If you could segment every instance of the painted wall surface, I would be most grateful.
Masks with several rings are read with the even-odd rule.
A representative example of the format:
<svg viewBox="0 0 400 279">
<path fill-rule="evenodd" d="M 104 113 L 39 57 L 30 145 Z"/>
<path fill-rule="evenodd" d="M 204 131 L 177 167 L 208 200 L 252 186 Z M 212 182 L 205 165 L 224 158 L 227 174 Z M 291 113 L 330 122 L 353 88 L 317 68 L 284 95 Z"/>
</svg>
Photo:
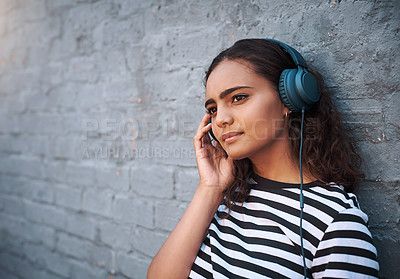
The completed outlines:
<svg viewBox="0 0 400 279">
<path fill-rule="evenodd" d="M 0 0 L 0 278 L 145 278 L 147 268 L 151 260 L 184 212 L 197 186 L 198 179 L 192 139 L 204 111 L 204 71 L 215 55 L 238 39 L 253 37 L 273 37 L 292 45 L 303 54 L 307 62 L 321 71 L 337 105 L 342 113 L 348 131 L 363 159 L 366 179 L 360 186 L 358 194 L 362 209 L 370 216 L 370 226 L 379 255 L 382 276 L 395 279 L 400 272 L 400 233 L 399 108 L 399 59 L 400 1 L 344 0 L 285 1 L 263 0 L 236 1 L 220 0 L 83 1 L 75 0 Z"/>
</svg>

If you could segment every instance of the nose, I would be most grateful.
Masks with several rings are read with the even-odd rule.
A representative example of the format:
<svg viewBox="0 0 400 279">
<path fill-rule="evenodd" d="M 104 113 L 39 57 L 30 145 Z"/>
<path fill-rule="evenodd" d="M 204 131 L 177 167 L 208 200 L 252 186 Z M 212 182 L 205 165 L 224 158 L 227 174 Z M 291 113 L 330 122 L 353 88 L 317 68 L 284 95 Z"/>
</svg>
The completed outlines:
<svg viewBox="0 0 400 279">
<path fill-rule="evenodd" d="M 233 118 L 231 113 L 229 109 L 221 108 L 222 107 L 218 108 L 217 114 L 215 118 L 215 122 L 216 124 L 219 128 L 223 128 L 224 126 L 229 125 L 233 123 Z"/>
</svg>

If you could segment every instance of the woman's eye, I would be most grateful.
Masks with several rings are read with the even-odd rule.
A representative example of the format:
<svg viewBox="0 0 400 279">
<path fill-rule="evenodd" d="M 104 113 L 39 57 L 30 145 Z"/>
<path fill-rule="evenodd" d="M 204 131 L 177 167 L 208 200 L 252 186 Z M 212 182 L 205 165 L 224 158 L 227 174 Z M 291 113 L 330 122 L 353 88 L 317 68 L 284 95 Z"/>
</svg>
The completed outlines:
<svg viewBox="0 0 400 279">
<path fill-rule="evenodd" d="M 246 98 L 247 96 L 248 95 L 239 94 L 241 95 L 237 95 L 233 96 L 232 100 L 234 101 L 232 102 L 237 102 L 242 100 Z"/>
<path fill-rule="evenodd" d="M 210 107 L 212 108 L 208 108 L 207 111 L 210 115 L 213 115 L 216 111 L 216 107 Z"/>
</svg>

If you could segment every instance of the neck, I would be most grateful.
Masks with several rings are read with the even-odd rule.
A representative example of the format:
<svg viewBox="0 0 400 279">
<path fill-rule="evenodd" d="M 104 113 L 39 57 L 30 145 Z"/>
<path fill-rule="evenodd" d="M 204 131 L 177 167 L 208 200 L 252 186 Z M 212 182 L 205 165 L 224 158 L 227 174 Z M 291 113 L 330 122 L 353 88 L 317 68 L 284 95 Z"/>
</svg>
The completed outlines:
<svg viewBox="0 0 400 279">
<path fill-rule="evenodd" d="M 293 183 L 300 184 L 300 172 L 298 164 L 290 154 L 289 142 L 286 136 L 285 139 L 277 140 L 273 142 L 263 150 L 248 158 L 251 160 L 253 167 L 253 171 L 258 175 L 262 177 L 281 182 L 288 183 Z M 311 176 L 307 170 L 303 166 L 303 183 L 308 183 L 316 180 Z"/>
</svg>

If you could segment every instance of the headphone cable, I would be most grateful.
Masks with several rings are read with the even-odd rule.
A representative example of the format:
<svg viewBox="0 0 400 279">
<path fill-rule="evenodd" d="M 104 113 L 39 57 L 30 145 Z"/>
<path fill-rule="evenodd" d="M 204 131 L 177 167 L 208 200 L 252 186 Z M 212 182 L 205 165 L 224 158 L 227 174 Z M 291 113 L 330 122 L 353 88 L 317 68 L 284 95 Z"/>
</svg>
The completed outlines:
<svg viewBox="0 0 400 279">
<path fill-rule="evenodd" d="M 304 204 L 303 187 L 303 183 L 302 162 L 302 154 L 303 136 L 303 132 L 304 114 L 305 112 L 303 107 L 302 112 L 301 130 L 300 139 L 300 143 L 299 160 L 300 176 L 301 180 L 300 187 L 300 233 L 301 251 L 302 255 L 303 265 L 304 278 L 306 279 L 307 275 L 307 270 L 306 266 L 304 250 L 303 241 L 303 230 L 302 226 L 303 216 Z"/>
</svg>

